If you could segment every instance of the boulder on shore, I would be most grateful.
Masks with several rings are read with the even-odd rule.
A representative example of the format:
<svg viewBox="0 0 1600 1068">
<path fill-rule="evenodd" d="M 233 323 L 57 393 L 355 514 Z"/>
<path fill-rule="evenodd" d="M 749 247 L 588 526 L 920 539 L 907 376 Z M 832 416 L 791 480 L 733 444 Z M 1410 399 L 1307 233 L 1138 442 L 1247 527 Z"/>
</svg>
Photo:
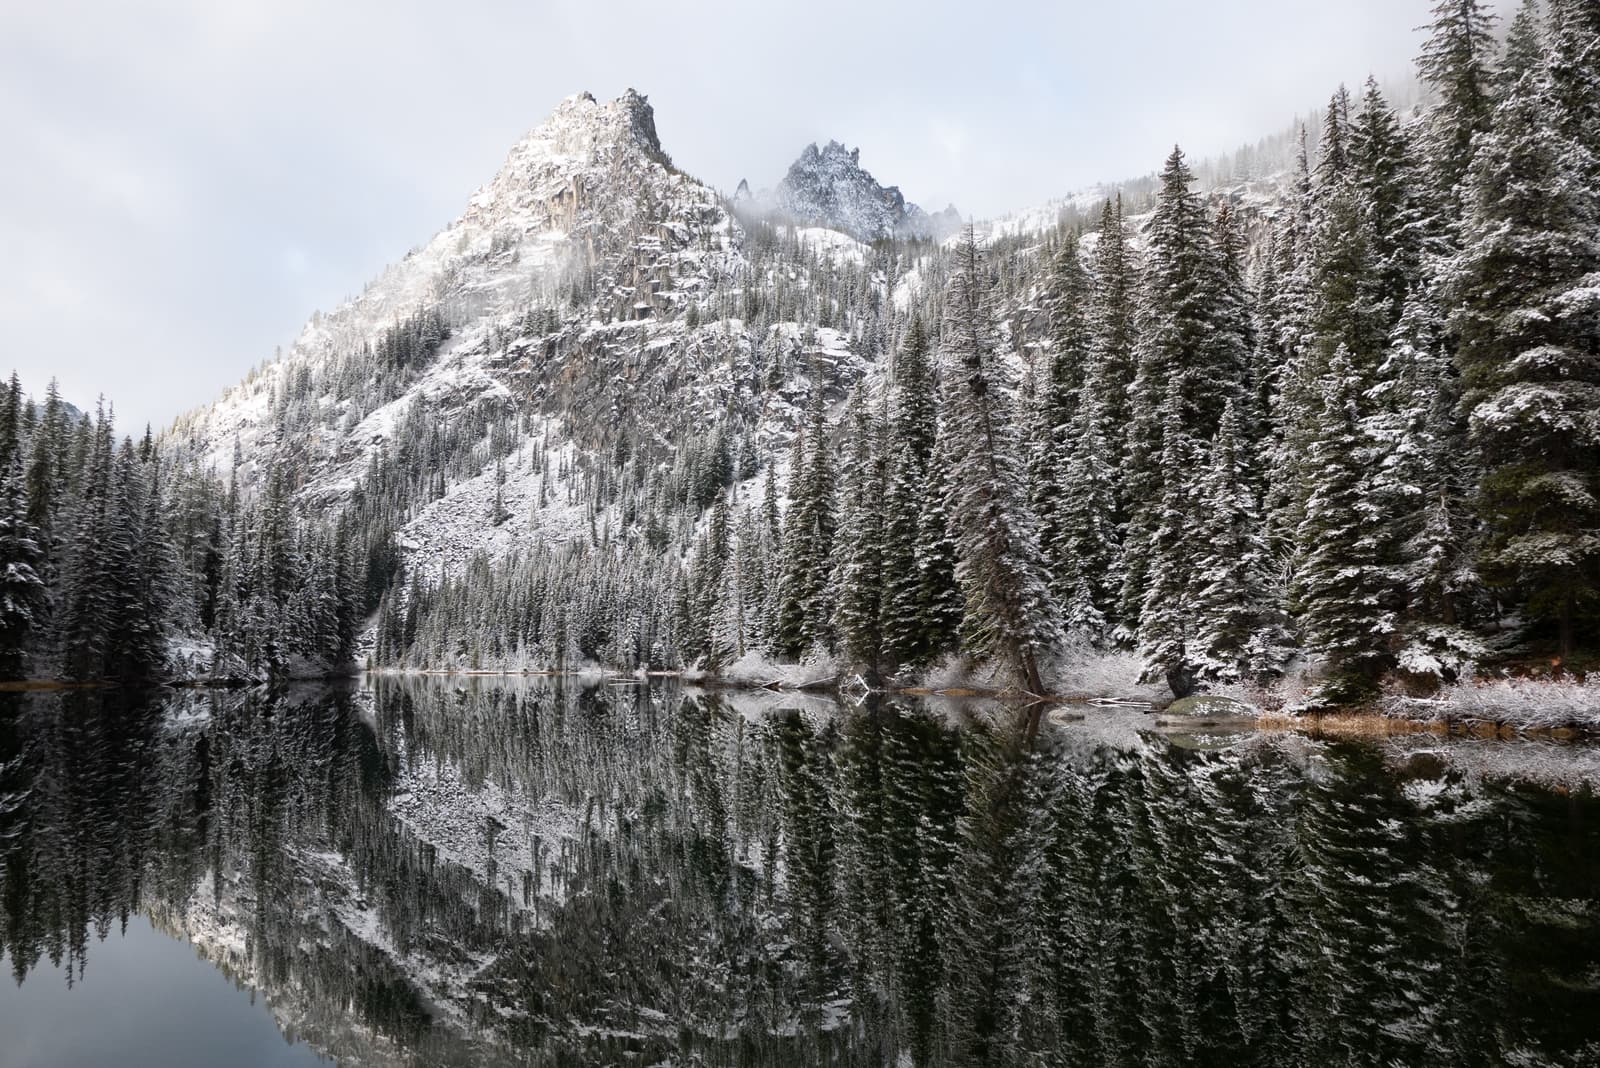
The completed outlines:
<svg viewBox="0 0 1600 1068">
<path fill-rule="evenodd" d="M 1218 721 L 1254 719 L 1259 715 L 1259 711 L 1247 703 L 1225 696 L 1200 694 L 1179 698 L 1160 712 L 1163 720 L 1193 721 L 1197 720 Z"/>
</svg>

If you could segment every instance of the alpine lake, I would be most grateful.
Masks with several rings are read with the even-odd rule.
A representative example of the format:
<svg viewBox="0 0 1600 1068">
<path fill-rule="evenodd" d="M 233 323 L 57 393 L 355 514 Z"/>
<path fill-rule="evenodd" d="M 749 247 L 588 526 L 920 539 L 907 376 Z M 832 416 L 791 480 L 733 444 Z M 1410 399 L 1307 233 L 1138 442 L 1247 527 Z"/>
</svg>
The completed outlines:
<svg viewBox="0 0 1600 1068">
<path fill-rule="evenodd" d="M 1138 707 L 1054 707 L 1030 725 L 1028 711 L 983 699 L 889 698 L 852 703 L 808 695 L 691 689 L 672 680 L 371 677 L 350 685 L 266 691 L 68 691 L 0 694 L 0 968 L 0 1066 L 485 1065 L 489 1066 L 1600 1065 L 1600 742 L 1420 734 L 1331 741 L 1292 731 L 1170 729 Z"/>
</svg>

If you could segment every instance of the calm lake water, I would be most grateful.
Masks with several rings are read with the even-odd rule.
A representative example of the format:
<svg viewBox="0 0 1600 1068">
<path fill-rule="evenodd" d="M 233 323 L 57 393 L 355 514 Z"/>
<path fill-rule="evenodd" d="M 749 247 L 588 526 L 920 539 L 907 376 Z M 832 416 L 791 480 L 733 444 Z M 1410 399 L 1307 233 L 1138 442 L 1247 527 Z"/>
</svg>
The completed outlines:
<svg viewBox="0 0 1600 1068">
<path fill-rule="evenodd" d="M 0 988 L 0 1067 L 72 1065 L 962 1065 L 1600 1065 L 1600 750 L 1591 745 L 1420 737 L 1356 744 L 1268 734 L 1174 735 L 1133 710 L 1055 712 L 1032 737 L 1014 710 L 990 704 L 897 701 L 858 706 L 768 694 L 717 695 L 664 686 L 376 680 L 367 688 L 284 693 L 0 695 L 0 955 L 13 980 Z"/>
</svg>

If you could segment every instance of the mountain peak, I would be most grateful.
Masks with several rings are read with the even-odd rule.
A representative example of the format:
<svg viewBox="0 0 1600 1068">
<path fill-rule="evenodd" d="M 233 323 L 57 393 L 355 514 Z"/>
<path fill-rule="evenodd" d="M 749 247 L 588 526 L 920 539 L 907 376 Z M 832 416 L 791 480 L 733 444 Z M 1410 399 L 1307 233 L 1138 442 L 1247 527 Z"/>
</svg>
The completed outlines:
<svg viewBox="0 0 1600 1068">
<path fill-rule="evenodd" d="M 884 186 L 860 165 L 860 150 L 831 139 L 824 144 L 812 143 L 804 148 L 770 198 L 770 209 L 788 221 L 840 230 L 864 242 L 893 237 L 941 239 L 960 225 L 959 215 L 948 211 L 930 215 L 906 200 L 897 186 Z"/>
<path fill-rule="evenodd" d="M 840 142 L 831 139 L 821 148 L 814 142 L 807 146 L 802 155 L 802 160 L 836 161 L 851 166 L 859 167 L 860 148 L 850 149 Z"/>
<path fill-rule="evenodd" d="M 656 129 L 653 109 L 645 95 L 630 87 L 613 101 L 601 102 L 590 92 L 584 91 L 565 98 L 545 121 L 527 135 L 519 145 L 538 140 L 555 140 L 569 144 L 579 140 L 588 143 L 628 140 L 659 161 L 667 159 Z"/>
<path fill-rule="evenodd" d="M 671 159 L 661 147 L 655 124 L 653 109 L 644 95 L 631 88 L 612 101 L 600 102 L 588 91 L 564 98 L 546 120 L 519 140 L 494 178 L 471 198 L 463 221 L 489 225 L 506 222 L 519 223 L 532 207 L 541 207 L 551 219 L 570 225 L 574 207 L 589 198 L 584 183 L 598 174 L 634 171 L 653 164 L 672 171 Z"/>
<path fill-rule="evenodd" d="M 661 146 L 654 121 L 654 112 L 646 96 L 629 87 L 612 105 L 627 117 L 630 132 L 649 153 L 663 162 L 667 158 Z"/>
</svg>

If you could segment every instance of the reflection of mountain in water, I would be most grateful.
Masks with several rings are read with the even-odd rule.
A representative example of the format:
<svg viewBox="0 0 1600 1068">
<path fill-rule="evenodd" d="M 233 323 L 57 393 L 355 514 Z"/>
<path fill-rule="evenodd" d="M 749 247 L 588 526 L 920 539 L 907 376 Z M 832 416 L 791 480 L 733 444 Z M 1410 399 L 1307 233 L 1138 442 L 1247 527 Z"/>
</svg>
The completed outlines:
<svg viewBox="0 0 1600 1068">
<path fill-rule="evenodd" d="M 197 943 L 214 964 L 266 992 L 281 1026 L 322 1050 L 360 1063 L 886 1064 L 904 1052 L 913 1064 L 1584 1064 L 1600 1058 L 1592 1023 L 1600 1009 L 1600 812 L 1593 777 L 1595 751 L 1502 744 L 1490 779 L 1475 751 L 1430 739 L 1431 751 L 1255 737 L 1202 746 L 1090 722 L 1050 724 L 1031 748 L 1002 711 L 956 717 L 916 707 L 775 709 L 673 688 L 400 684 L 380 679 L 377 691 L 276 697 L 220 693 L 151 700 L 85 694 L 0 697 L 0 935 L 20 981 L 41 958 L 84 963 L 89 940 L 139 911 Z M 1522 752 L 1543 785 L 1516 780 L 1506 752 Z"/>
</svg>

